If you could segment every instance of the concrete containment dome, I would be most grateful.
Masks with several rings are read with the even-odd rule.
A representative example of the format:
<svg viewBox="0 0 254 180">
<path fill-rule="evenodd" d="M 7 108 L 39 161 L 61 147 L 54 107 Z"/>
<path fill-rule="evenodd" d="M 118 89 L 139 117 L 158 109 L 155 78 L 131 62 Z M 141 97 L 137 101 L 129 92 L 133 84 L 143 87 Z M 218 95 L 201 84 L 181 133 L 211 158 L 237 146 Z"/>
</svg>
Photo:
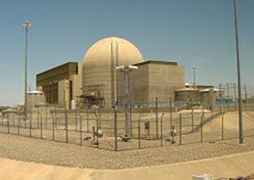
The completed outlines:
<svg viewBox="0 0 254 180">
<path fill-rule="evenodd" d="M 89 48 L 85 54 L 81 64 L 81 72 L 83 95 L 91 93 L 92 94 L 96 94 L 101 97 L 103 96 L 105 103 L 111 104 L 112 99 L 114 95 L 114 90 L 116 87 L 116 81 L 117 81 L 115 67 L 119 65 L 127 65 L 139 63 L 143 61 L 143 57 L 137 47 L 130 42 L 124 39 L 116 37 L 108 37 L 98 41 Z"/>
<path fill-rule="evenodd" d="M 111 54 L 113 48 L 113 53 L 114 55 L 117 47 L 116 46 L 118 45 L 118 61 L 119 65 L 126 65 L 133 64 L 141 62 L 143 58 L 140 52 L 135 45 L 124 39 L 116 37 L 107 37 L 109 38 L 105 38 L 98 41 L 89 48 L 86 53 L 83 60 L 83 63 L 92 63 L 107 64 L 111 64 Z M 111 50 L 111 46 L 113 46 L 112 48 Z"/>
</svg>

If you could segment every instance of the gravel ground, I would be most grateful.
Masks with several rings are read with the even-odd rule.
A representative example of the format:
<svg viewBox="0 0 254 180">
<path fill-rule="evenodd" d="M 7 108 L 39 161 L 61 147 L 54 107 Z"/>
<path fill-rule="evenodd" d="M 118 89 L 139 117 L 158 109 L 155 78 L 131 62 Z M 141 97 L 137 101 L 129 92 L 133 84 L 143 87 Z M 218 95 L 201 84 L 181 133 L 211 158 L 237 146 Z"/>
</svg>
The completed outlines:
<svg viewBox="0 0 254 180">
<path fill-rule="evenodd" d="M 0 157 L 26 161 L 38 162 L 48 164 L 75 167 L 85 168 L 108 169 L 115 169 L 137 167 L 156 165 L 167 164 L 213 157 L 236 153 L 250 151 L 254 151 L 254 137 L 246 138 L 246 143 L 242 145 L 237 144 L 237 139 L 214 143 L 206 143 L 200 144 L 200 143 L 184 145 L 172 145 L 163 147 L 142 149 L 140 150 L 120 151 L 118 152 L 110 151 L 71 144 L 60 143 L 49 141 L 32 138 L 18 136 L 5 134 L 0 134 Z"/>
</svg>

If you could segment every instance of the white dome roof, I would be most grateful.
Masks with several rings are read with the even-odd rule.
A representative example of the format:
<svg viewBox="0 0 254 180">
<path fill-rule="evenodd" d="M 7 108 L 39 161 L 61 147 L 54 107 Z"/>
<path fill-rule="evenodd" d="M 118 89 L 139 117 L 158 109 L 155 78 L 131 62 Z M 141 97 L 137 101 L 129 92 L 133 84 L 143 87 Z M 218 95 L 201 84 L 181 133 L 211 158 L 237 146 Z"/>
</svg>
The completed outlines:
<svg viewBox="0 0 254 180">
<path fill-rule="evenodd" d="M 124 39 L 116 37 L 107 37 L 109 38 L 105 38 L 98 41 L 89 48 L 86 53 L 83 59 L 83 64 L 88 64 L 107 65 L 111 64 L 111 45 L 113 46 L 113 50 L 115 53 L 115 48 L 117 43 L 118 45 L 118 65 L 128 65 L 138 63 L 143 61 L 143 58 L 140 52 L 135 45 Z"/>
</svg>

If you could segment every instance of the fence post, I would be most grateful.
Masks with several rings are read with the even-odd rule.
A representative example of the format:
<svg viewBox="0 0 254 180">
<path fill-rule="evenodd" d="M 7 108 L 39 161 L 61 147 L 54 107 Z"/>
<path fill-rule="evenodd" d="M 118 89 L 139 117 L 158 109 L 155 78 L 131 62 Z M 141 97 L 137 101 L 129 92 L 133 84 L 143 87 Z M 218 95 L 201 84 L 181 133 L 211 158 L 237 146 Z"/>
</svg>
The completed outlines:
<svg viewBox="0 0 254 180">
<path fill-rule="evenodd" d="M 237 92 L 237 87 L 236 83 L 233 83 L 234 99 L 234 107 L 235 105 L 234 109 L 237 110 L 237 94 L 236 96 Z"/>
<path fill-rule="evenodd" d="M 161 116 L 160 124 L 160 128 L 161 140 L 161 146 L 163 146 L 163 121 L 164 111 Z"/>
<path fill-rule="evenodd" d="M 100 129 L 99 122 L 99 118 L 98 109 L 94 110 L 96 111 L 96 143 L 98 149 L 99 147 L 99 127 Z"/>
<path fill-rule="evenodd" d="M 87 105 L 86 112 L 86 118 L 87 122 L 86 120 L 86 125 L 87 133 L 89 133 L 89 112 L 88 107 Z"/>
<path fill-rule="evenodd" d="M 66 144 L 67 143 L 69 142 L 68 133 L 68 116 L 66 108 L 64 111 L 65 119 L 65 134 L 66 138 L 65 136 L 66 140 Z"/>
<path fill-rule="evenodd" d="M 116 102 L 114 108 L 113 114 L 114 112 L 114 151 L 118 151 L 118 144 L 117 133 L 118 135 L 117 130 L 117 109 L 116 105 L 117 107 Z"/>
<path fill-rule="evenodd" d="M 75 131 L 79 130 L 78 129 L 78 121 L 77 117 L 78 115 L 78 111 L 76 107 L 75 112 Z"/>
<path fill-rule="evenodd" d="M 54 106 L 55 112 L 55 121 L 54 125 L 56 130 L 57 130 L 57 128 L 58 124 L 57 126 L 58 121 L 57 114 L 57 110 L 56 105 Z"/>
<path fill-rule="evenodd" d="M 96 138 L 95 131 L 95 126 L 92 126 L 92 133 L 93 137 L 92 140 L 95 144 L 96 143 L 96 139 L 94 138 Z"/>
<path fill-rule="evenodd" d="M 4 118 L 0 118 L 0 122 L 2 122 L 0 124 L 2 128 L 3 126 L 3 124 Z"/>
<path fill-rule="evenodd" d="M 18 115 L 18 135 L 20 135 L 20 115 Z"/>
<path fill-rule="evenodd" d="M 26 114 L 24 118 L 25 128 L 24 126 L 25 130 L 26 132 L 27 124 L 26 126 L 27 122 L 27 117 Z"/>
<path fill-rule="evenodd" d="M 82 117 L 80 112 L 80 108 L 78 112 L 79 112 L 79 118 L 80 132 L 80 145 L 82 146 L 83 139 L 82 126 L 83 128 L 82 121 Z"/>
<path fill-rule="evenodd" d="M 9 117 L 7 121 L 8 135 L 10 132 L 10 128 L 9 121 Z"/>
<path fill-rule="evenodd" d="M 54 142 L 55 140 L 55 119 L 52 111 L 51 110 L 52 120 L 52 138 Z M 56 113 L 56 112 L 55 111 L 55 113 Z"/>
<path fill-rule="evenodd" d="M 180 112 L 179 117 L 179 145 L 182 145 L 182 115 Z"/>
<path fill-rule="evenodd" d="M 39 107 L 36 108 L 38 108 L 37 111 L 37 130 L 39 127 L 39 116 L 40 112 L 39 111 Z"/>
<path fill-rule="evenodd" d="M 192 125 L 192 133 L 194 130 L 194 112 L 193 105 L 191 111 L 192 115 L 191 113 Z"/>
<path fill-rule="evenodd" d="M 173 118 L 172 116 L 173 114 L 172 105 L 172 98 L 170 96 L 170 125 L 169 130 L 172 126 L 172 122 Z"/>
<path fill-rule="evenodd" d="M 48 111 L 47 107 L 44 107 L 45 113 L 45 122 L 46 126 L 45 124 L 46 129 L 45 127 L 46 131 L 48 127 Z"/>
<path fill-rule="evenodd" d="M 12 127 L 14 127 L 15 129 L 16 125 L 16 115 L 13 116 Z"/>
<path fill-rule="evenodd" d="M 129 105 L 129 124 L 130 122 L 129 127 L 130 127 L 129 132 L 130 132 L 130 136 L 131 138 L 133 134 L 132 129 L 133 124 L 132 123 L 132 101 Z"/>
<path fill-rule="evenodd" d="M 138 120 L 138 149 L 142 148 L 141 147 L 141 112 L 140 112 Z"/>
<path fill-rule="evenodd" d="M 221 140 L 224 140 L 224 112 L 222 112 L 221 126 Z"/>
<path fill-rule="evenodd" d="M 204 113 L 204 109 L 202 112 L 200 124 L 200 131 L 201 135 L 200 133 L 201 137 L 201 143 L 203 143 L 203 127 Z"/>
<path fill-rule="evenodd" d="M 30 121 L 29 130 L 29 136 L 32 137 L 32 116 L 33 112 L 31 112 L 30 120 L 29 123 Z"/>
<path fill-rule="evenodd" d="M 43 133 L 42 120 L 43 119 L 42 116 L 42 112 L 40 112 L 40 138 L 43 139 Z"/>
<path fill-rule="evenodd" d="M 156 117 L 156 123 L 155 121 L 156 125 L 156 138 L 159 139 L 159 133 L 158 120 L 158 97 L 156 97 L 155 104 L 155 116 L 156 114 L 155 119 Z"/>
</svg>

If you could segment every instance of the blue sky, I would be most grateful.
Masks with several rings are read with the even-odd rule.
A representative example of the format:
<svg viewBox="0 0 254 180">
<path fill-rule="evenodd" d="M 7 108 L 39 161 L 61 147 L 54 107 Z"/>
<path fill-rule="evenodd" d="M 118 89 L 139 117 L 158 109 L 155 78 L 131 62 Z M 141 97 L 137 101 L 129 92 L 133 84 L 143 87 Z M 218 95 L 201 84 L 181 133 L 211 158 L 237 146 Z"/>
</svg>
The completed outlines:
<svg viewBox="0 0 254 180">
<path fill-rule="evenodd" d="M 186 81 L 191 81 L 191 70 L 193 66 L 197 66 L 197 82 L 215 84 L 236 81 L 236 68 L 234 47 L 233 15 L 232 0 L 108 0 L 73 0 L 47 0 L 39 1 L 29 0 L 23 1 L 17 0 L 1 1 L 0 8 L 0 97 L 0 105 L 22 103 L 23 99 L 24 32 L 21 25 L 27 18 L 34 23 L 30 33 L 29 62 L 29 85 L 33 88 L 35 84 L 35 77 L 36 73 L 43 71 L 50 67 L 61 64 L 71 59 L 80 60 L 89 46 L 97 40 L 107 36 L 119 36 L 127 39 L 137 45 L 145 59 L 176 60 L 186 68 Z M 254 47 L 254 0 L 239 0 L 240 20 L 240 36 L 241 60 L 243 83 L 249 83 L 249 88 L 254 87 L 252 79 L 254 63 L 253 59 Z"/>
</svg>

